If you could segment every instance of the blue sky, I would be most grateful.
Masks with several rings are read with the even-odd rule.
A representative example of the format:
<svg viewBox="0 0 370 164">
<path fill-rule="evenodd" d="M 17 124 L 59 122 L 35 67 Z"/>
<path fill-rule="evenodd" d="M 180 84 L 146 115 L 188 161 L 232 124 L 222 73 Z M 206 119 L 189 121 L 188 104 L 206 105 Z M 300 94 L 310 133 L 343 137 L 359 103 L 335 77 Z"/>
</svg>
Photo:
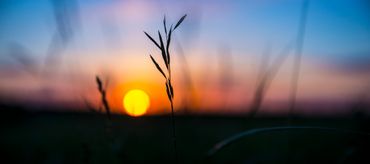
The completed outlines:
<svg viewBox="0 0 370 164">
<path fill-rule="evenodd" d="M 223 40 L 227 42 L 238 41 L 232 44 L 238 47 L 244 47 L 250 44 L 260 47 L 265 42 L 270 42 L 277 45 L 284 44 L 295 37 L 297 29 L 301 1 L 295 0 L 278 0 L 276 1 L 265 0 L 261 1 L 188 1 L 184 2 L 162 1 L 157 2 L 163 4 L 165 9 L 174 7 L 179 8 L 185 4 L 190 4 L 187 6 L 199 5 L 201 9 L 206 10 L 201 13 L 206 17 L 201 21 L 202 34 L 213 40 L 213 36 L 217 40 Z M 370 24 L 369 3 L 363 0 L 311 0 L 308 19 L 305 52 L 320 55 L 335 55 L 352 56 L 356 54 L 365 54 L 370 52 Z M 1 52 L 4 53 L 5 45 L 12 41 L 19 42 L 26 45 L 36 53 L 41 53 L 51 36 L 55 27 L 53 17 L 51 2 L 47 0 L 34 1 L 30 0 L 6 0 L 1 2 L 1 19 L 0 36 Z M 119 1 L 77 1 L 81 8 L 92 6 L 98 6 L 111 5 Z M 219 12 L 207 12 L 207 6 L 214 6 Z M 84 27 L 86 31 L 91 27 Z M 214 14 L 214 17 L 207 14 Z M 173 15 L 178 15 L 181 13 L 176 13 Z"/>
</svg>

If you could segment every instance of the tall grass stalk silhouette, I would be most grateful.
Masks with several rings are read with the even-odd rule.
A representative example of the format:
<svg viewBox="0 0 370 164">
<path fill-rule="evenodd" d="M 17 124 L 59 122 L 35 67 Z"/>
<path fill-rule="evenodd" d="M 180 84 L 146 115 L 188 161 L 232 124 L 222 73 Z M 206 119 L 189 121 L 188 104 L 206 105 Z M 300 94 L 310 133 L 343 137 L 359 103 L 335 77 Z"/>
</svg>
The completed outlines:
<svg viewBox="0 0 370 164">
<path fill-rule="evenodd" d="M 287 46 L 282 49 L 279 53 L 277 57 L 273 62 L 271 66 L 266 65 L 262 67 L 268 67 L 266 68 L 262 68 L 261 71 L 260 76 L 258 79 L 257 85 L 254 94 L 250 110 L 249 116 L 252 117 L 256 115 L 256 114 L 260 109 L 264 99 L 266 93 L 270 85 L 288 56 L 293 47 L 292 43 L 287 45 Z"/>
<path fill-rule="evenodd" d="M 107 82 L 106 84 L 103 88 L 103 83 L 101 79 L 100 80 L 99 76 L 96 76 L 96 84 L 97 82 L 99 92 L 100 92 L 103 105 L 109 120 L 111 120 L 111 114 L 110 109 L 107 98 L 106 99 L 106 94 Z"/>
<path fill-rule="evenodd" d="M 194 106 L 197 95 L 193 82 L 191 75 L 191 70 L 190 72 L 189 64 L 185 55 L 184 49 L 183 48 L 179 41 L 177 41 L 177 52 L 180 59 L 182 61 L 180 66 L 182 71 L 183 79 L 183 83 L 186 89 L 186 92 L 184 92 L 182 103 L 183 109 L 184 110 L 183 113 L 188 113 L 189 111 L 187 110 L 192 106 Z"/>
<path fill-rule="evenodd" d="M 183 22 L 187 15 L 183 15 L 176 24 L 175 26 L 171 25 L 169 29 L 167 31 L 166 19 L 164 16 L 163 23 L 166 41 L 164 44 L 163 39 L 163 38 L 159 30 L 158 31 L 158 35 L 160 43 L 160 44 L 147 33 L 144 31 L 145 35 L 150 39 L 161 52 L 162 58 L 167 71 L 166 74 L 163 70 L 158 63 L 153 57 L 150 53 L 150 57 L 151 59 L 158 71 L 162 74 L 165 79 L 166 92 L 168 97 L 169 103 L 170 101 L 171 111 L 172 129 L 175 159 L 176 163 L 178 162 L 178 156 L 176 138 L 176 132 L 175 121 L 174 110 L 173 106 L 174 92 L 171 81 L 171 74 L 170 55 L 169 48 L 170 46 L 172 34 L 177 28 Z"/>
<path fill-rule="evenodd" d="M 295 107 L 296 103 L 296 99 L 298 87 L 299 77 L 301 65 L 302 52 L 303 50 L 305 32 L 307 16 L 308 14 L 309 0 L 303 0 L 303 1 L 300 18 L 299 22 L 297 38 L 296 43 L 295 54 L 293 66 L 293 73 L 291 81 L 291 85 L 290 102 L 290 108 L 289 110 L 290 114 L 293 114 Z"/>
<path fill-rule="evenodd" d="M 219 75 L 219 82 L 220 92 L 223 98 L 222 99 L 221 108 L 227 109 L 229 104 L 230 98 L 230 94 L 232 90 L 232 86 L 234 83 L 234 77 L 233 70 L 234 72 L 233 61 L 233 55 L 231 52 L 230 47 L 226 45 L 223 45 L 219 47 L 218 57 Z"/>
</svg>

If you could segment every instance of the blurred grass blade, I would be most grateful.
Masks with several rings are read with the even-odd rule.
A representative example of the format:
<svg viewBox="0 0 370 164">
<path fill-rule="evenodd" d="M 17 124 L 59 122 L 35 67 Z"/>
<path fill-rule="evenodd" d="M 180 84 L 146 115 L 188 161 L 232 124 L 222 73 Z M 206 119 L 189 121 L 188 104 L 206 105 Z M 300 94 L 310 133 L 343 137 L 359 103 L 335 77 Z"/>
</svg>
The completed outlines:
<svg viewBox="0 0 370 164">
<path fill-rule="evenodd" d="M 166 22 L 166 18 L 164 14 L 164 18 L 163 23 L 166 36 L 167 36 L 167 31 Z"/>
<path fill-rule="evenodd" d="M 156 67 L 165 78 L 167 78 L 165 74 L 164 73 L 161 68 L 152 56 L 151 54 L 150 56 L 151 60 L 152 60 Z"/>
<path fill-rule="evenodd" d="M 106 97 L 106 88 L 103 88 L 103 84 L 101 78 L 100 80 L 99 76 L 96 76 L 96 83 L 97 81 L 99 91 L 101 95 L 102 102 L 106 111 L 107 117 L 108 115 L 108 119 L 111 120 L 110 108 L 109 105 L 108 101 Z"/>
<path fill-rule="evenodd" d="M 166 67 L 168 70 L 168 64 L 166 52 L 165 52 L 163 40 L 159 30 L 158 29 L 158 33 L 160 41 L 160 45 L 161 49 L 160 47 L 161 51 L 162 57 L 164 61 Z"/>
<path fill-rule="evenodd" d="M 180 18 L 180 19 L 177 23 L 174 28 L 174 30 L 181 24 L 187 15 L 185 14 L 184 16 Z"/>
<path fill-rule="evenodd" d="M 144 31 L 145 35 L 156 45 L 160 50 L 161 48 L 157 42 L 148 34 Z"/>
<path fill-rule="evenodd" d="M 99 91 L 100 91 L 104 90 L 102 88 L 102 82 L 100 78 L 98 77 L 100 76 L 96 76 L 96 83 L 97 81 Z"/>
</svg>

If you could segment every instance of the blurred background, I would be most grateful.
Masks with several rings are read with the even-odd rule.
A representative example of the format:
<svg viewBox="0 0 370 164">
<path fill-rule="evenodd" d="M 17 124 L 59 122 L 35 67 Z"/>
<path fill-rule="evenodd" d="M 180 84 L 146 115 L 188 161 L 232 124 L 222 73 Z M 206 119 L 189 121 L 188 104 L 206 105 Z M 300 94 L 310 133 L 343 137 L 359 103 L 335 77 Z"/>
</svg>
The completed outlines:
<svg viewBox="0 0 370 164">
<path fill-rule="evenodd" d="M 293 0 L 264 1 L 177 1 L 85 0 L 41 0 L 36 2 L 31 0 L 2 0 L 1 4 L 0 51 L 1 99 L 4 103 L 9 102 L 21 103 L 26 107 L 41 109 L 57 106 L 75 110 L 84 108 L 86 100 L 96 106 L 99 96 L 95 82 L 95 74 L 109 80 L 107 95 L 116 113 L 125 113 L 122 106 L 123 95 L 130 89 L 137 88 L 150 94 L 151 104 L 147 114 L 162 114 L 164 108 L 168 108 L 162 79 L 151 63 L 149 53 L 159 58 L 160 54 L 142 32 L 146 31 L 157 38 L 156 33 L 157 29 L 162 29 L 162 21 L 165 14 L 168 22 L 176 22 L 184 13 L 189 15 L 180 30 L 175 33 L 172 46 L 174 86 L 176 91 L 175 105 L 176 109 L 187 108 L 189 113 L 213 113 L 232 114 L 247 113 L 260 79 L 266 71 L 277 70 L 266 89 L 266 93 L 260 113 L 286 113 L 289 106 L 289 98 L 296 43 L 302 6 L 302 2 Z M 349 106 L 359 100 L 369 105 L 370 75 L 370 23 L 369 4 L 367 0 L 313 1 L 308 6 L 297 94 L 297 104 L 300 108 L 299 113 L 339 115 L 351 112 Z"/>
<path fill-rule="evenodd" d="M 171 153 L 170 123 L 166 117 L 171 111 L 167 97 L 163 78 L 150 60 L 149 53 L 164 67 L 159 49 L 144 35 L 145 31 L 158 40 L 157 29 L 163 34 L 163 20 L 165 16 L 168 26 L 174 24 L 186 13 L 186 18 L 173 35 L 171 46 L 172 83 L 175 92 L 174 109 L 178 116 L 179 152 L 183 158 L 193 162 L 217 141 L 247 128 L 282 124 L 286 121 L 263 118 L 297 116 L 309 119 L 299 123 L 359 129 L 363 131 L 367 124 L 356 119 L 361 118 L 367 120 L 370 109 L 370 2 L 366 0 L 190 0 L 183 1 L 157 0 L 0 0 L 0 106 L 3 125 L 1 146 L 6 155 L 16 158 L 16 152 L 22 152 L 20 156 L 35 162 L 56 163 L 62 159 L 90 163 L 95 160 L 113 163 L 121 160 L 135 162 L 145 153 L 149 159 L 163 159 L 159 154 Z M 150 103 L 140 118 L 131 118 L 129 113 L 124 109 L 123 100 L 126 94 L 133 89 L 144 91 L 149 97 Z M 100 77 L 106 90 L 106 97 L 115 119 L 106 126 L 106 121 L 98 115 L 84 115 L 88 113 L 104 113 L 101 97 L 95 77 Z M 151 145 L 167 145 L 150 156 L 151 149 L 142 150 Z M 83 145 L 72 151 L 73 147 L 61 146 L 65 143 L 77 144 Z M 256 116 L 262 119 L 250 123 L 247 116 Z M 351 139 L 339 137 L 340 143 L 353 143 Z M 200 144 L 200 150 L 180 148 Z M 70 150 L 71 156 L 62 156 L 61 150 Z M 119 160 L 114 160 L 110 151 L 119 153 Z M 319 138 L 324 144 L 327 138 L 333 138 L 333 134 Z M 266 145 L 265 141 L 255 141 L 254 146 Z M 287 138 L 281 135 L 276 137 L 279 142 L 270 144 L 283 144 L 279 138 Z M 107 141 L 110 146 L 97 148 L 91 145 L 105 145 Z M 74 158 L 73 153 L 84 154 L 84 156 Z M 268 155 L 272 159 L 276 158 L 276 152 Z M 346 147 L 345 152 L 357 152 Z M 102 155 L 92 157 L 91 152 Z M 62 138 L 55 141 L 49 137 Z M 57 145 L 51 148 L 46 143 Z M 191 152 L 198 155 L 183 155 Z M 257 161 L 262 156 L 254 157 Z M 298 159 L 302 156 L 291 156 Z M 131 147 L 130 152 L 125 146 Z"/>
</svg>

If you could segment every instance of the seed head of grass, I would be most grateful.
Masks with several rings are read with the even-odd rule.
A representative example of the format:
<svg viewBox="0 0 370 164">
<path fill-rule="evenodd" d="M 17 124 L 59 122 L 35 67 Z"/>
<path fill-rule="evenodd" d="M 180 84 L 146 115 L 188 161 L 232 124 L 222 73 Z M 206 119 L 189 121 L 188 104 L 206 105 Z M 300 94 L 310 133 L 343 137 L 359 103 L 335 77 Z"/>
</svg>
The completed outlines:
<svg viewBox="0 0 370 164">
<path fill-rule="evenodd" d="M 107 82 L 105 86 L 103 86 L 103 83 L 99 76 L 96 76 L 96 84 L 97 82 L 99 92 L 101 95 L 102 102 L 107 115 L 109 120 L 111 119 L 110 107 L 109 106 L 108 101 L 106 97 L 106 94 Z"/>
<path fill-rule="evenodd" d="M 165 37 L 162 37 L 162 33 L 158 30 L 158 36 L 159 42 L 158 42 L 150 35 L 146 32 L 144 30 L 144 33 L 153 43 L 160 51 L 163 62 L 166 68 L 166 73 L 161 67 L 152 55 L 150 53 L 150 57 L 156 68 L 162 75 L 165 78 L 166 82 L 165 81 L 166 91 L 167 95 L 170 102 L 172 102 L 174 97 L 174 92 L 171 81 L 171 69 L 170 54 L 169 49 L 173 32 L 177 29 L 184 20 L 185 19 L 187 15 L 183 15 L 178 21 L 175 26 L 171 25 L 168 30 L 166 22 L 166 18 L 165 16 L 163 20 L 164 32 Z M 163 40 L 166 39 L 165 41 Z"/>
<path fill-rule="evenodd" d="M 166 93 L 171 105 L 171 113 L 172 127 L 174 147 L 175 156 L 175 160 L 177 163 L 177 156 L 176 139 L 174 111 L 173 106 L 174 92 L 171 81 L 171 67 L 169 47 L 170 47 L 171 39 L 173 33 L 185 19 L 187 15 L 183 15 L 178 21 L 175 26 L 171 25 L 168 30 L 166 23 L 166 17 L 164 17 L 163 21 L 164 31 L 165 37 L 162 37 L 162 35 L 160 31 L 158 29 L 158 33 L 159 43 L 150 35 L 146 32 L 144 31 L 145 35 L 151 40 L 156 47 L 160 50 L 163 61 L 164 64 L 166 68 L 166 72 L 163 71 L 163 70 L 153 56 L 150 53 L 150 57 L 156 68 L 162 75 L 165 79 Z M 166 39 L 165 41 L 163 40 Z"/>
</svg>

